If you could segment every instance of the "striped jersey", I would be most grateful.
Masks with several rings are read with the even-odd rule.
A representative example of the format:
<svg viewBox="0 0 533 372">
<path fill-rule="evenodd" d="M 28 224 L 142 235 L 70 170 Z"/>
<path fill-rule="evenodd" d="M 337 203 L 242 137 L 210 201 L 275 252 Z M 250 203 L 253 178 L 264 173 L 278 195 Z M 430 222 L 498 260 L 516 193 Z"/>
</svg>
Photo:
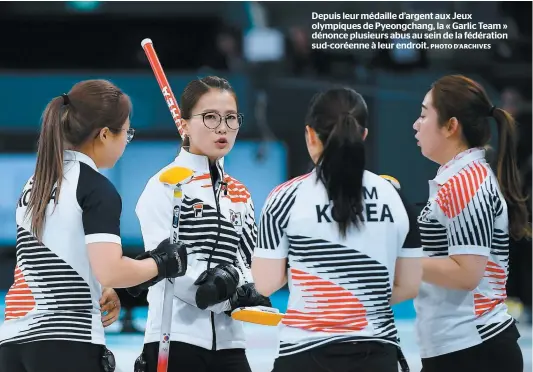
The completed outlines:
<svg viewBox="0 0 533 372">
<path fill-rule="evenodd" d="M 439 169 L 437 176 L 429 182 L 430 188 L 430 197 L 418 218 L 424 255 L 433 259 L 442 259 L 450 256 L 466 254 L 485 256 L 488 258 L 484 276 L 475 290 L 471 291 L 449 289 L 423 282 L 415 302 L 415 308 L 417 313 L 416 328 L 422 358 L 433 357 L 465 349 L 479 344 L 497 334 L 513 323 L 513 319 L 508 313 L 505 302 L 506 296 L 506 283 L 508 275 L 509 249 L 508 220 L 507 207 L 496 178 L 485 158 L 485 151 L 479 147 L 461 153 Z"/>
<path fill-rule="evenodd" d="M 160 242 L 170 236 L 173 217 L 173 191 L 159 181 L 159 175 L 171 167 L 177 166 L 189 168 L 195 173 L 192 180 L 183 186 L 183 196 L 179 224 L 178 239 L 186 243 L 188 250 L 188 267 L 185 275 L 175 279 L 171 341 L 183 342 L 210 350 L 237 348 L 245 348 L 246 341 L 242 322 L 234 320 L 224 312 L 230 309 L 229 301 L 225 301 L 202 310 L 197 307 L 195 297 L 197 286 L 193 283 L 205 270 L 224 264 L 234 265 L 240 274 L 241 284 L 251 279 L 250 263 L 257 235 L 253 202 L 250 194 L 245 186 L 225 172 L 222 159 L 211 167 L 206 156 L 196 155 L 182 149 L 174 161 L 155 174 L 147 183 L 137 203 L 136 211 L 140 224 L 146 251 L 155 249 Z M 159 342 L 160 336 L 162 307 L 164 294 L 164 280 L 149 288 L 148 298 L 149 308 L 144 343 Z"/>
<path fill-rule="evenodd" d="M 120 230 L 121 198 L 112 183 L 99 172 L 93 160 L 85 154 L 73 151 L 65 151 L 64 162 L 64 177 L 59 195 L 58 204 L 53 205 L 57 195 L 55 186 L 46 210 L 46 218 L 41 241 L 35 238 L 30 229 L 31 216 L 24 218 L 33 183 L 33 175 L 24 187 L 16 208 L 17 235 L 16 246 L 16 266 L 14 272 L 14 283 L 6 294 L 5 320 L 0 327 L 0 344 L 11 343 L 25 343 L 46 340 L 65 340 L 101 344 L 105 344 L 99 301 L 102 294 L 102 288 L 92 272 L 86 247 L 88 243 L 104 242 L 121 243 Z"/>
<path fill-rule="evenodd" d="M 399 344 L 392 308 L 389 304 L 394 278 L 397 257 L 420 257 L 421 250 L 415 215 L 410 216 L 399 193 L 389 181 L 368 171 L 364 172 L 363 183 L 364 209 L 361 215 L 364 224 L 359 230 L 351 225 L 344 239 L 340 234 L 332 214 L 333 209 L 324 186 L 318 179 L 316 169 L 310 173 L 293 179 L 275 188 L 268 197 L 261 215 L 255 257 L 275 259 L 287 259 L 287 275 L 290 294 L 286 314 L 280 325 L 280 356 L 290 355 L 334 342 L 376 341 Z"/>
</svg>

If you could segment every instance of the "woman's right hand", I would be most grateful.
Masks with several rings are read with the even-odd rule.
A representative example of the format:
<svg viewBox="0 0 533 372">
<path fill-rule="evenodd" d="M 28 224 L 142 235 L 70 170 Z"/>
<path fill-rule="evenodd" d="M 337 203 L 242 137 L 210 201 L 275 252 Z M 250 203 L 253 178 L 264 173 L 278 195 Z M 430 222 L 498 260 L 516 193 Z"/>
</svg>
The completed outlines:
<svg viewBox="0 0 533 372">
<path fill-rule="evenodd" d="M 187 253 L 186 244 L 180 241 L 174 244 L 170 243 L 170 239 L 167 238 L 158 245 L 156 249 L 145 253 L 156 262 L 158 269 L 158 281 L 167 278 L 176 278 L 185 275 L 187 268 Z"/>
<path fill-rule="evenodd" d="M 170 239 L 168 238 L 160 243 L 154 250 L 145 252 L 135 258 L 137 260 L 141 260 L 151 258 L 155 261 L 158 269 L 158 275 L 150 280 L 134 287 L 127 288 L 127 292 L 131 295 L 135 297 L 139 296 L 142 292 L 165 278 L 175 278 L 185 275 L 187 268 L 187 248 L 186 244 L 180 241 L 174 244 L 170 243 Z"/>
</svg>

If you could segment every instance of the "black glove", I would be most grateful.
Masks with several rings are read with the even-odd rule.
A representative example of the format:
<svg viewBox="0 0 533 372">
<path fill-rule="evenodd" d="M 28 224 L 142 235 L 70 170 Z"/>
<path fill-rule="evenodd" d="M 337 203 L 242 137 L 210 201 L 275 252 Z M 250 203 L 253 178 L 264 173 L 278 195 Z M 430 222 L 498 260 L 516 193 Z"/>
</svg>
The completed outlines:
<svg viewBox="0 0 533 372">
<path fill-rule="evenodd" d="M 193 284 L 200 286 L 197 289 L 195 298 L 197 307 L 203 310 L 210 306 L 226 300 L 235 293 L 239 282 L 239 275 L 236 269 L 231 265 L 227 264 L 208 269 L 201 274 Z"/>
<path fill-rule="evenodd" d="M 147 363 L 145 359 L 144 352 L 136 359 L 134 366 L 134 372 L 146 372 L 147 370 Z"/>
<path fill-rule="evenodd" d="M 148 289 L 151 286 L 166 278 L 175 278 L 185 275 L 187 268 L 187 253 L 186 244 L 180 241 L 175 244 L 171 244 L 169 238 L 167 238 L 158 245 L 156 249 L 145 252 L 135 258 L 137 260 L 142 260 L 148 258 L 154 259 L 158 268 L 158 275 L 146 282 L 130 288 L 127 288 L 128 293 L 135 297 L 139 296 L 143 291 Z"/>
<path fill-rule="evenodd" d="M 256 291 L 254 283 L 247 283 L 238 288 L 230 299 L 230 303 L 231 309 L 225 313 L 231 316 L 231 312 L 238 308 L 243 307 L 250 307 L 257 306 L 272 307 L 270 299 L 260 294 Z"/>
</svg>

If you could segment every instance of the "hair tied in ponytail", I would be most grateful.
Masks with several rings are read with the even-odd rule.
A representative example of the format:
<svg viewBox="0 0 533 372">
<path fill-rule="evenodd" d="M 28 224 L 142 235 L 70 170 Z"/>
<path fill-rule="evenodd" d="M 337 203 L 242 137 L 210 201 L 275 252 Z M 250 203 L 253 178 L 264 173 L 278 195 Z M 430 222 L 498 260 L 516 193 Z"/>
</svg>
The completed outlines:
<svg viewBox="0 0 533 372">
<path fill-rule="evenodd" d="M 326 91 L 315 97 L 311 102 L 307 115 L 307 122 L 317 133 L 324 146 L 321 154 L 317 162 L 317 170 L 318 180 L 323 183 L 332 206 L 332 218 L 337 222 L 340 236 L 345 237 L 348 230 L 352 226 L 358 228 L 365 222 L 360 218 L 364 208 L 363 203 L 363 177 L 365 170 L 365 155 L 364 136 L 368 115 L 366 103 L 360 94 L 349 88 L 335 88 Z"/>
<path fill-rule="evenodd" d="M 65 106 L 70 104 L 70 100 L 68 96 L 68 94 L 64 93 L 60 96 L 63 98 L 63 105 Z"/>
</svg>

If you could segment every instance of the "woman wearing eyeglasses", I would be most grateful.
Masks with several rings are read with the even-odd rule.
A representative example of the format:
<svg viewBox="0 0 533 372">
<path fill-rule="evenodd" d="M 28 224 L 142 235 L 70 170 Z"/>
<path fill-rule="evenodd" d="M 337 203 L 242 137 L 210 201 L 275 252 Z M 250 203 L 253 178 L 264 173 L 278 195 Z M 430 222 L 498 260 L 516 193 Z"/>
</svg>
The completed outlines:
<svg viewBox="0 0 533 372">
<path fill-rule="evenodd" d="M 108 324 L 104 309 L 114 312 L 117 303 L 106 304 L 105 298 L 113 299 L 112 289 L 103 292 L 102 287 L 121 288 L 183 275 L 186 265 L 187 253 L 183 244 L 170 244 L 162 238 L 142 260 L 134 260 L 123 256 L 120 235 L 121 198 L 112 183 L 100 173 L 100 169 L 113 167 L 123 153 L 133 134 L 130 124 L 131 100 L 118 87 L 105 80 L 90 80 L 80 82 L 73 86 L 69 93 L 53 98 L 44 110 L 35 171 L 24 187 L 16 208 L 17 237 L 14 282 L 6 296 L 5 320 L 0 327 L 0 371 L 19 372 L 106 372 L 113 371 L 114 359 L 105 346 L 104 326 Z"/>
<path fill-rule="evenodd" d="M 172 333 L 170 339 L 169 371 L 194 372 L 251 372 L 245 353 L 245 336 L 242 322 L 231 319 L 231 311 L 240 306 L 271 306 L 270 301 L 256 292 L 253 283 L 247 283 L 244 276 L 251 277 L 250 266 L 257 233 L 253 204 L 250 194 L 245 186 L 224 171 L 223 157 L 229 153 L 235 142 L 238 131 L 243 121 L 243 115 L 238 112 L 237 99 L 232 87 L 226 80 L 216 77 L 207 77 L 200 80 L 190 81 L 181 95 L 182 124 L 186 134 L 182 148 L 176 159 L 149 180 L 137 204 L 136 211 L 140 224 L 146 249 L 150 250 L 169 235 L 172 216 L 172 191 L 164 187 L 158 180 L 160 173 L 172 166 L 191 168 L 195 172 L 194 179 L 183 187 L 184 197 L 180 217 L 179 240 L 187 246 L 188 264 L 186 275 L 175 280 L 172 325 Z M 136 371 L 156 372 L 159 346 L 164 288 L 163 282 L 150 287 L 148 295 L 149 309 L 143 353 L 136 361 Z M 128 290 L 134 295 L 139 294 L 145 287 L 141 286 Z"/>
</svg>

